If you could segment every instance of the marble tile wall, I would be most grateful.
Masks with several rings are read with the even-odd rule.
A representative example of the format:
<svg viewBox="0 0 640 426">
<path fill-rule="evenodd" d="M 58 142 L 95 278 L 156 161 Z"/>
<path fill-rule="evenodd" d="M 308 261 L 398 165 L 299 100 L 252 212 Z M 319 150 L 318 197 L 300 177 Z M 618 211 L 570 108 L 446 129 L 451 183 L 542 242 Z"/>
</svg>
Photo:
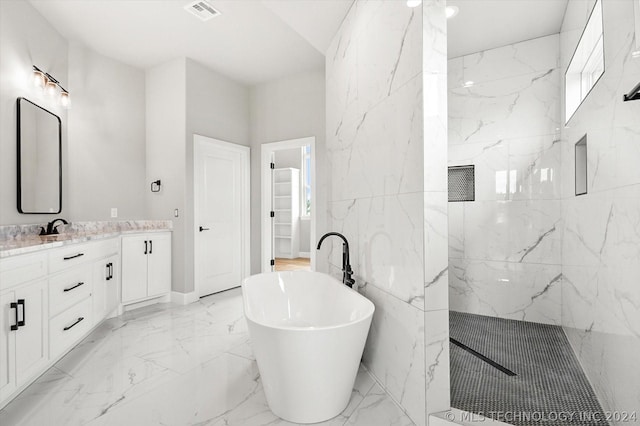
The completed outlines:
<svg viewBox="0 0 640 426">
<path fill-rule="evenodd" d="M 562 251 L 562 325 L 604 409 L 614 411 L 632 411 L 640 408 L 640 371 L 637 360 L 640 347 L 640 215 L 640 101 L 622 102 L 622 96 L 638 83 L 640 72 L 640 58 L 633 58 L 631 54 L 635 47 L 633 20 L 633 1 L 603 1 L 605 73 L 561 132 L 562 168 L 561 206 L 563 234 Z M 562 73 L 566 69 L 595 1 L 570 0 L 563 23 L 560 42 Z M 587 134 L 587 194 L 576 197 L 574 189 L 574 144 Z"/>
<path fill-rule="evenodd" d="M 373 374 L 416 424 L 425 425 L 427 413 L 449 409 L 447 258 L 446 165 L 447 150 L 446 89 L 446 23 L 443 0 L 424 1 L 422 7 L 408 8 L 405 1 L 356 0 L 326 54 L 327 147 L 329 167 L 328 230 L 341 232 L 349 239 L 352 264 L 360 291 L 375 303 L 376 311 L 363 360 Z M 332 274 L 340 276 L 342 247 L 337 239 L 324 251 Z"/>
<path fill-rule="evenodd" d="M 559 35 L 555 34 L 453 59 L 448 62 L 449 126 L 449 166 L 475 164 L 475 201 L 449 203 L 449 293 L 451 310 L 559 325 L 561 321 L 560 303 L 562 230 L 561 219 L 561 187 L 560 100 Z M 466 88 L 465 82 L 474 82 Z"/>
</svg>

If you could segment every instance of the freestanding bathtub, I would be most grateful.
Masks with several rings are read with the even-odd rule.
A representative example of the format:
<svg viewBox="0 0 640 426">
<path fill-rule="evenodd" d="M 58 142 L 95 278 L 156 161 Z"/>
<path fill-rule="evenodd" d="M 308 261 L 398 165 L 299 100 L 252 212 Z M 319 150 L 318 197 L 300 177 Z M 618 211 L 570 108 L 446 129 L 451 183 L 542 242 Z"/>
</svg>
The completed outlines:
<svg viewBox="0 0 640 426">
<path fill-rule="evenodd" d="M 374 311 L 374 305 L 369 300 L 328 275 L 316 272 L 292 271 L 257 274 L 245 279 L 242 285 L 244 310 L 253 347 L 269 407 L 278 417 L 294 423 L 316 423 L 335 417 L 345 409 L 349 401 Z"/>
</svg>

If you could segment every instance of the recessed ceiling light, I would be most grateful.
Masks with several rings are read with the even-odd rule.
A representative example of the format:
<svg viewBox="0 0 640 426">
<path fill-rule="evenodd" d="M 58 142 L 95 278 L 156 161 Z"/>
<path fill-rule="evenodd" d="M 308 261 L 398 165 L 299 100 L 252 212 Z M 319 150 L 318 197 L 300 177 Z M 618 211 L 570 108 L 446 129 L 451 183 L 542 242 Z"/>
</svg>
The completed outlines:
<svg viewBox="0 0 640 426">
<path fill-rule="evenodd" d="M 473 86 L 474 84 L 474 82 L 472 81 L 466 81 L 463 85 L 463 87 L 467 88 Z"/>
<path fill-rule="evenodd" d="M 406 3 L 408 7 L 413 8 L 419 6 L 422 2 L 422 0 L 407 0 L 407 3 Z"/>
<path fill-rule="evenodd" d="M 458 14 L 459 10 L 460 9 L 456 6 L 452 5 L 451 6 L 447 6 L 445 9 L 446 17 L 448 19 L 454 17 Z"/>
<path fill-rule="evenodd" d="M 639 58 L 640 58 L 640 50 L 636 50 L 631 53 L 631 55 L 634 59 Z"/>
</svg>

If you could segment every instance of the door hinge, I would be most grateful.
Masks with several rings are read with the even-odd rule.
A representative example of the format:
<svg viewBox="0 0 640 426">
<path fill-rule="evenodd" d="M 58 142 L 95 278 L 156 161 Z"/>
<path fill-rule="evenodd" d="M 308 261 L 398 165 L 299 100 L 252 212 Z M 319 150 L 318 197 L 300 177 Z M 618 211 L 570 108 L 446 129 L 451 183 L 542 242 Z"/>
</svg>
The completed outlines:
<svg viewBox="0 0 640 426">
<path fill-rule="evenodd" d="M 270 217 L 273 218 L 275 217 L 275 213 L 274 211 L 270 211 Z"/>
<path fill-rule="evenodd" d="M 275 260 L 273 259 L 270 260 L 270 265 L 273 266 L 275 266 Z"/>
<path fill-rule="evenodd" d="M 275 163 L 271 162 L 270 164 L 270 168 L 273 169 L 275 169 Z"/>
</svg>

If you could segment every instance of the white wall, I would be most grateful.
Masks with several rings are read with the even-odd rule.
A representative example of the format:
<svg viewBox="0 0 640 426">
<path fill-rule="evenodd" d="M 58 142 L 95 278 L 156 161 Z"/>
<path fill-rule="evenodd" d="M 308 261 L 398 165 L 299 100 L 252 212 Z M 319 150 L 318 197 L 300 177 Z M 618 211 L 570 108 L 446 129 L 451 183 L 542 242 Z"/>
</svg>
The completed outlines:
<svg viewBox="0 0 640 426">
<path fill-rule="evenodd" d="M 260 213 L 261 193 L 261 182 L 260 145 L 264 143 L 314 136 L 316 140 L 316 195 L 317 201 L 316 235 L 322 235 L 326 230 L 326 189 L 327 176 L 325 140 L 325 75 L 323 70 L 316 70 L 251 87 L 250 94 L 252 163 L 251 168 L 251 199 L 252 211 L 251 224 L 252 232 L 251 243 L 252 273 L 261 272 L 261 217 Z"/>
<path fill-rule="evenodd" d="M 559 135 L 560 119 L 560 102 L 559 35 L 555 34 L 457 58 L 448 61 L 449 87 L 449 166 L 475 165 L 475 202 L 449 202 L 450 309 L 457 311 L 560 325 L 561 267 L 560 263 L 562 230 L 560 223 L 561 172 Z M 463 87 L 464 81 L 474 81 L 473 87 Z"/>
<path fill-rule="evenodd" d="M 405 2 L 377 2 L 355 1 L 326 54 L 327 105 L 328 198 L 329 228 L 344 234 L 349 240 L 352 252 L 352 264 L 360 291 L 374 302 L 376 310 L 363 359 L 367 366 L 416 424 L 425 425 L 427 413 L 449 408 L 449 381 L 447 263 L 446 167 L 447 155 L 446 60 L 446 21 L 443 1 L 424 1 L 421 7 L 407 8 Z M 332 266 L 327 271 L 340 276 L 341 245 L 339 240 L 331 240 L 321 250 Z"/>
<path fill-rule="evenodd" d="M 621 97 L 638 83 L 640 72 L 640 58 L 633 58 L 630 53 L 635 50 L 634 19 L 633 1 L 604 1 L 603 5 L 605 72 L 562 131 L 562 221 L 564 234 L 562 250 L 562 325 L 605 411 L 619 412 L 636 410 L 640 405 L 640 371 L 637 360 L 640 347 L 640 193 L 640 101 L 623 102 Z M 564 74 L 595 1 L 570 0 L 564 18 L 561 35 L 561 69 Z M 574 146 L 586 133 L 587 139 L 587 195 L 574 196 Z"/>
<path fill-rule="evenodd" d="M 16 132 L 16 101 L 18 97 L 24 97 L 60 116 L 62 121 L 63 179 L 63 205 L 61 215 L 69 215 L 69 178 L 66 170 L 75 164 L 68 163 L 67 144 L 68 112 L 60 107 L 57 101 L 46 96 L 32 85 L 32 65 L 36 65 L 57 78 L 73 94 L 73 88 L 68 85 L 68 43 L 28 2 L 10 1 L 0 1 L 0 201 L 0 225 L 31 223 L 45 223 L 57 215 L 31 215 L 19 214 L 17 209 Z"/>
<path fill-rule="evenodd" d="M 68 212 L 62 215 L 72 220 L 92 221 L 97 220 L 110 220 L 110 208 L 118 207 L 118 219 L 139 219 L 144 217 L 145 209 L 145 81 L 144 72 L 101 55 L 79 44 L 71 43 L 69 50 L 69 89 L 72 94 L 72 108 L 69 112 L 68 127 L 68 152 L 69 166 L 66 171 L 68 175 Z"/>
</svg>

